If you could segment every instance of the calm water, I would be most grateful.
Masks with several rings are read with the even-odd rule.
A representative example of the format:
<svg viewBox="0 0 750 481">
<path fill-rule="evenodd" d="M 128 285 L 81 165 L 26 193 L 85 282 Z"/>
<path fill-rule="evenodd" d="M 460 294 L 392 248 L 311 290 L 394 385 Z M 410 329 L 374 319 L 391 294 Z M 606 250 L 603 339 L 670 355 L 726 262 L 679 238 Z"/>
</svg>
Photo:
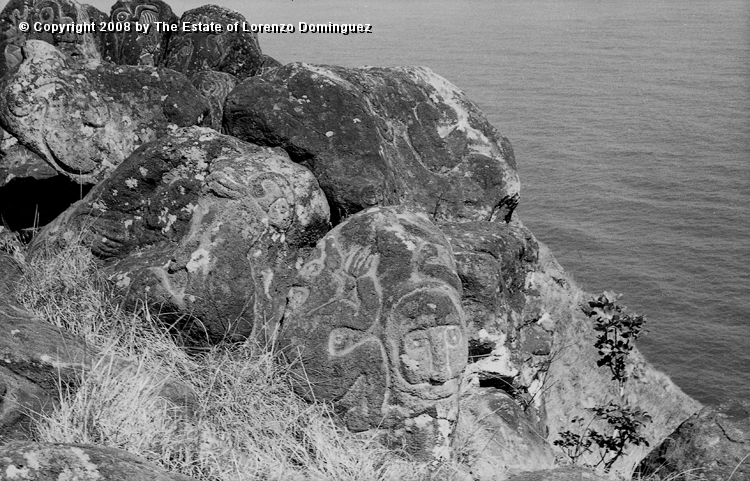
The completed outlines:
<svg viewBox="0 0 750 481">
<path fill-rule="evenodd" d="M 344 65 L 427 65 L 463 89 L 514 144 L 522 182 L 521 218 L 583 286 L 592 292 L 610 289 L 624 293 L 623 303 L 649 319 L 650 333 L 639 343 L 649 358 L 690 394 L 709 404 L 731 398 L 750 398 L 750 166 L 750 4 L 747 0 L 601 1 L 590 0 L 524 1 L 456 0 L 265 0 L 253 2 L 226 0 L 220 3 L 243 13 L 251 23 L 341 22 L 374 24 L 372 35 L 309 34 L 261 35 L 261 48 L 284 63 L 296 60 Z M 180 12 L 203 2 L 181 2 Z M 108 9 L 108 1 L 96 4 Z"/>
</svg>

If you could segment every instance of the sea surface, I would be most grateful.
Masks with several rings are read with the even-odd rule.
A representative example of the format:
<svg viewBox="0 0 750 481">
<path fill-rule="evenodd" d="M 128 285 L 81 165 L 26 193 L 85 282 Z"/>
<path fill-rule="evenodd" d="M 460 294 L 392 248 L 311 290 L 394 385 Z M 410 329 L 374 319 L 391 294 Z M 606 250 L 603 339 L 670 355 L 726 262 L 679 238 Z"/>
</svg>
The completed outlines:
<svg viewBox="0 0 750 481">
<path fill-rule="evenodd" d="M 261 34 L 262 51 L 285 63 L 294 61 L 351 66 L 426 65 L 464 90 L 514 146 L 522 186 L 520 218 L 553 252 L 577 283 L 592 293 L 610 289 L 623 294 L 622 303 L 648 319 L 648 334 L 637 342 L 648 358 L 687 392 L 706 404 L 750 397 L 750 3 L 746 0 L 606 0 L 258 0 L 217 1 L 242 13 L 252 23 L 371 23 L 373 34 Z M 205 2 L 171 2 L 178 14 Z M 109 2 L 92 2 L 108 12 Z"/>
</svg>

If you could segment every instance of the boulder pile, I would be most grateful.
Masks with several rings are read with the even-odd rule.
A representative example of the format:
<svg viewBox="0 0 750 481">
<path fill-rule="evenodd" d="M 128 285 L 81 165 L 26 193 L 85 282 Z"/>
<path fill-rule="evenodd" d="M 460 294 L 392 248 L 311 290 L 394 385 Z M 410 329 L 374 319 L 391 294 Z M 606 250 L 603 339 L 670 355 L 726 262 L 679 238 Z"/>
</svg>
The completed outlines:
<svg viewBox="0 0 750 481">
<path fill-rule="evenodd" d="M 379 430 L 419 459 L 432 462 L 450 459 L 457 436 L 483 455 L 469 461 L 476 479 L 502 479 L 526 471 L 556 468 L 565 456 L 552 444 L 571 418 L 608 398 L 628 396 L 652 414 L 653 421 L 642 434 L 655 446 L 698 409 L 696 404 L 645 363 L 625 387 L 613 384 L 607 371 L 596 366 L 590 323 L 579 307 L 583 295 L 514 213 L 521 194 L 512 145 L 456 86 L 425 67 L 349 68 L 295 62 L 284 66 L 262 53 L 255 33 L 135 29 L 135 25 L 245 21 L 241 14 L 212 5 L 186 11 L 180 20 L 162 0 L 118 0 L 108 14 L 70 0 L 12 0 L 0 14 L 0 197 L 23 181 L 31 203 L 45 195 L 33 183 L 60 177 L 82 195 L 53 220 L 37 229 L 28 255 L 78 240 L 88 247 L 127 306 L 144 300 L 161 312 L 173 313 L 170 323 L 187 337 L 213 343 L 254 338 L 273 345 L 299 370 L 294 390 L 307 399 L 331 402 L 343 425 L 354 431 Z M 48 35 L 20 31 L 21 21 L 89 22 L 93 19 L 122 24 L 118 32 Z M 0 457 L 15 460 L 22 452 L 67 453 L 59 459 L 81 456 L 81 447 L 12 445 Z M 18 370 L 2 368 L 0 378 L 11 394 L 40 390 L 38 383 Z M 0 300 L 0 326 L 12 334 L 29 316 Z M 635 448 L 617 462 L 613 472 L 629 473 L 647 452 Z M 20 198 L 0 206 L 2 216 L 25 208 Z M 15 231 L 38 227 L 29 219 L 8 226 Z M 8 347 L 5 354 L 12 366 L 20 356 Z"/>
</svg>

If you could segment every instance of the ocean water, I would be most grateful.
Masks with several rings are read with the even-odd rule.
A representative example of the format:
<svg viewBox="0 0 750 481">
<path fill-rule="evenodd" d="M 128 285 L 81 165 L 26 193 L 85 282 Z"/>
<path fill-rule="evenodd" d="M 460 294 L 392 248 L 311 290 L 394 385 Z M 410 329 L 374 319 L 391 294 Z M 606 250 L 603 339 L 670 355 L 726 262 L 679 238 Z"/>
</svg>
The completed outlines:
<svg viewBox="0 0 750 481">
<path fill-rule="evenodd" d="M 295 61 L 351 66 L 372 65 L 425 65 L 463 89 L 514 146 L 522 184 L 521 219 L 553 252 L 580 285 L 592 292 L 611 290 L 624 294 L 622 304 L 647 317 L 649 333 L 637 342 L 649 359 L 691 395 L 708 404 L 750 396 L 750 37 L 750 3 L 746 0 L 597 1 L 585 0 L 219 0 L 220 4 L 243 13 L 250 23 L 371 23 L 372 35 L 310 34 L 261 34 L 262 50 L 284 63 Z M 189 0 L 174 8 L 178 13 L 202 3 Z M 109 10 L 108 2 L 94 2 L 100 8 Z"/>
</svg>

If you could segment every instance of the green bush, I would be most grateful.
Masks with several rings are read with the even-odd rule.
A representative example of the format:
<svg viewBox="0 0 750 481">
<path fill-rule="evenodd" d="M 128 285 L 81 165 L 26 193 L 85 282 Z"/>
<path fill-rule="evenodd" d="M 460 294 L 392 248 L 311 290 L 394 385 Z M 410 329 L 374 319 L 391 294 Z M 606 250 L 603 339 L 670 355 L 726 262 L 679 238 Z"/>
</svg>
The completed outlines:
<svg viewBox="0 0 750 481">
<path fill-rule="evenodd" d="M 629 446 L 650 445 L 638 430 L 651 420 L 649 414 L 636 407 L 631 408 L 610 400 L 609 404 L 592 407 L 593 415 L 587 425 L 583 426 L 584 418 L 576 417 L 571 420 L 572 424 L 579 426 L 578 433 L 568 430 L 560 433 L 560 438 L 553 443 L 562 449 L 571 461 L 577 464 L 587 453 L 594 453 L 594 447 L 598 448 L 599 459 L 594 463 L 585 465 L 595 468 L 601 466 L 607 473 Z M 583 309 L 588 316 L 594 318 L 594 329 L 598 334 L 594 345 L 600 357 L 597 361 L 597 367 L 607 366 L 613 375 L 612 379 L 618 383 L 620 398 L 623 398 L 623 387 L 629 376 L 627 360 L 630 353 L 634 347 L 633 343 L 643 331 L 644 316 L 625 314 L 625 307 L 615 303 L 621 297 L 611 292 L 605 292 L 599 296 L 587 302 Z M 610 428 L 610 434 L 605 434 L 589 427 L 596 420 L 605 421 Z"/>
<path fill-rule="evenodd" d="M 584 310 L 589 317 L 595 317 L 594 330 L 598 332 L 597 340 L 594 345 L 599 351 L 600 358 L 597 362 L 597 366 L 607 366 L 613 374 L 613 379 L 621 385 L 626 381 L 629 376 L 626 363 L 627 357 L 634 347 L 633 342 L 641 335 L 645 321 L 644 317 L 640 315 L 629 315 L 624 313 L 626 307 L 616 304 L 616 300 L 620 297 L 610 292 L 606 292 L 601 295 L 589 301 Z"/>
</svg>

